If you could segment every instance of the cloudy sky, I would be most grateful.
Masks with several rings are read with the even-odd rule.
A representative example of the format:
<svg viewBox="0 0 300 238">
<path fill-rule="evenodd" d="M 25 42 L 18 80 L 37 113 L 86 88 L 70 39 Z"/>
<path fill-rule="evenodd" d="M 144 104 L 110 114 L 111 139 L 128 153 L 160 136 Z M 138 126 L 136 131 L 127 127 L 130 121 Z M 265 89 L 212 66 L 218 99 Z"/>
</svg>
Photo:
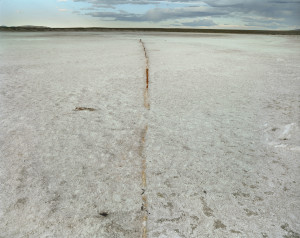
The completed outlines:
<svg viewBox="0 0 300 238">
<path fill-rule="evenodd" d="M 54 27 L 89 27 L 174 27 L 197 28 L 219 28 L 242 29 L 300 29 L 300 0 L 205 0 L 201 1 L 195 0 L 166 0 L 162 1 L 158 0 L 0 0 L 0 25 L 14 26 L 15 25 L 40 25 Z"/>
</svg>

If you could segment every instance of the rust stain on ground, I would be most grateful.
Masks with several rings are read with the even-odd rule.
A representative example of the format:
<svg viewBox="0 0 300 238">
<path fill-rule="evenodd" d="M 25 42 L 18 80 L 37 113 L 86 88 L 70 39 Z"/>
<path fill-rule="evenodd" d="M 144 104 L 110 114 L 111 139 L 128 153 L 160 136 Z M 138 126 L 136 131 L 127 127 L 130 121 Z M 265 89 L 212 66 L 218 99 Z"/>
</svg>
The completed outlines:
<svg viewBox="0 0 300 238">
<path fill-rule="evenodd" d="M 147 90 L 149 86 L 149 70 L 150 69 L 146 68 L 146 86 Z"/>
<path fill-rule="evenodd" d="M 145 194 L 147 186 L 146 173 L 146 158 L 144 154 L 144 147 L 146 139 L 147 132 L 148 130 L 148 126 L 146 125 L 141 132 L 141 137 L 139 149 L 139 154 L 142 159 L 142 170 L 141 174 L 142 180 L 142 210 L 143 214 L 142 227 L 142 238 L 147 238 L 147 229 L 148 211 L 148 202 L 146 194 Z"/>
<path fill-rule="evenodd" d="M 145 191 L 146 187 L 147 183 L 146 185 L 146 159 L 143 153 L 144 149 L 145 139 L 148 129 L 148 128 L 147 124 L 143 130 L 142 129 L 141 138 L 140 155 L 142 158 L 142 183 L 144 191 Z"/>
<path fill-rule="evenodd" d="M 148 93 L 149 85 L 149 59 L 147 53 L 146 48 L 143 41 L 140 38 L 140 43 L 141 43 L 143 48 L 146 62 L 145 70 L 146 76 L 146 84 L 144 92 L 144 104 L 145 108 L 149 110 L 150 109 L 149 96 L 149 91 Z"/>
<path fill-rule="evenodd" d="M 143 227 L 143 229 L 142 238 L 147 238 L 147 226 L 146 225 L 148 218 L 146 214 L 143 218 L 143 224 L 145 224 Z"/>
<path fill-rule="evenodd" d="M 139 149 L 139 154 L 142 159 L 142 171 L 141 175 L 142 179 L 142 206 L 141 208 L 143 213 L 142 226 L 142 238 L 147 238 L 147 232 L 148 210 L 148 202 L 146 192 L 147 187 L 147 183 L 146 168 L 147 170 L 146 158 L 144 154 L 144 150 L 148 128 L 148 127 L 147 123 L 141 132 L 141 139 Z M 146 62 L 145 70 L 146 76 L 144 95 L 144 107 L 149 110 L 150 110 L 149 96 L 149 61 L 146 49 L 143 41 L 140 38 L 140 42 L 143 48 Z"/>
<path fill-rule="evenodd" d="M 144 91 L 144 107 L 149 110 L 150 109 L 150 105 L 148 100 L 149 96 L 148 98 L 148 92 L 147 87 Z"/>
</svg>

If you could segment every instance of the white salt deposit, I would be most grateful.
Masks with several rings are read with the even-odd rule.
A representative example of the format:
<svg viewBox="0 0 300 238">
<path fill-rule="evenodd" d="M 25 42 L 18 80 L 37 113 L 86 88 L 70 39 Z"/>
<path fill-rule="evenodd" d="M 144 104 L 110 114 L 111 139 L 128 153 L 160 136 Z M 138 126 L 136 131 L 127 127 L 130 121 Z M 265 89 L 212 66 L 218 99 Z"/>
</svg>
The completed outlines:
<svg viewBox="0 0 300 238">
<path fill-rule="evenodd" d="M 0 33 L 0 237 L 141 237 L 145 225 L 147 237 L 300 237 L 299 137 L 300 41 L 299 36 L 274 36 L 213 34 L 129 33 Z M 149 97 L 150 109 L 144 108 L 145 72 L 145 56 L 138 39 L 143 39 L 149 59 Z M 146 182 L 142 180 L 144 169 Z"/>
</svg>

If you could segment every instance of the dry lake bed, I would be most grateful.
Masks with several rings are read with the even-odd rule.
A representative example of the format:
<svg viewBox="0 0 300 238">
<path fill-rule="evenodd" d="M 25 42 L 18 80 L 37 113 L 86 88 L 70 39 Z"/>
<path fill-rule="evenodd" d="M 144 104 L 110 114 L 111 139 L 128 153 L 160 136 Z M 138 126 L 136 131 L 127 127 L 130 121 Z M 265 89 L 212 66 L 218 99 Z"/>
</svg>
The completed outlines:
<svg viewBox="0 0 300 238">
<path fill-rule="evenodd" d="M 299 128 L 300 84 L 300 36 L 286 36 L 219 34 L 115 32 L 67 33 L 8 33 L 0 32 L 0 238 L 43 237 L 156 238 L 276 237 L 291 238 L 300 237 L 300 132 Z"/>
</svg>

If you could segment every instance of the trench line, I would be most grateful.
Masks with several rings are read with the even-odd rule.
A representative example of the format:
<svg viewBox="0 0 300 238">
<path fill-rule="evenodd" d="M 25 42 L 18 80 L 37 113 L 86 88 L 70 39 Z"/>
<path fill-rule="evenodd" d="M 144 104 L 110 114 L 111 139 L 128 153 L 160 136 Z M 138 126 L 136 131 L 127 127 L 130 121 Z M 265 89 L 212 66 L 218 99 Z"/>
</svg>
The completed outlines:
<svg viewBox="0 0 300 238">
<path fill-rule="evenodd" d="M 146 158 L 144 154 L 144 149 L 145 141 L 148 129 L 148 125 L 147 123 L 141 133 L 140 150 L 140 155 L 142 159 L 142 174 L 141 172 L 142 180 L 142 206 L 141 208 L 143 213 L 142 224 L 142 238 L 147 238 L 147 232 L 148 212 L 148 201 L 146 193 L 147 186 L 147 182 L 146 169 L 147 169 Z M 146 62 L 145 70 L 146 76 L 146 85 L 144 91 L 144 107 L 148 110 L 150 110 L 149 95 L 148 90 L 149 92 L 149 60 L 145 46 L 143 41 L 140 38 L 140 42 L 143 48 Z"/>
</svg>

